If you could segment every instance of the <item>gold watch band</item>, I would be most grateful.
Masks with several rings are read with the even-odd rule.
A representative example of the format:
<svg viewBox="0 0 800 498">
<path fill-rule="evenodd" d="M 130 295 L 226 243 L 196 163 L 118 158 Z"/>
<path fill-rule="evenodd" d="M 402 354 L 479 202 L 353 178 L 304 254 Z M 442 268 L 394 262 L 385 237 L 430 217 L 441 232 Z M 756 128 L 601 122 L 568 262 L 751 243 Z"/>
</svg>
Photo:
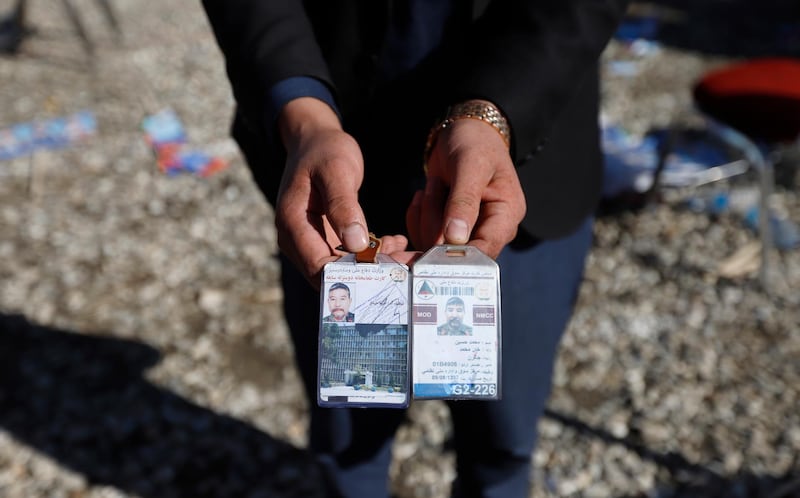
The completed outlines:
<svg viewBox="0 0 800 498">
<path fill-rule="evenodd" d="M 456 121 L 462 119 L 476 119 L 488 123 L 499 133 L 507 148 L 510 148 L 510 128 L 506 119 L 497 107 L 488 102 L 471 100 L 451 106 L 448 110 L 444 119 L 437 123 L 430 131 L 428 135 L 424 151 L 424 167 L 427 174 L 427 163 L 433 147 L 441 131 L 451 126 Z"/>
</svg>

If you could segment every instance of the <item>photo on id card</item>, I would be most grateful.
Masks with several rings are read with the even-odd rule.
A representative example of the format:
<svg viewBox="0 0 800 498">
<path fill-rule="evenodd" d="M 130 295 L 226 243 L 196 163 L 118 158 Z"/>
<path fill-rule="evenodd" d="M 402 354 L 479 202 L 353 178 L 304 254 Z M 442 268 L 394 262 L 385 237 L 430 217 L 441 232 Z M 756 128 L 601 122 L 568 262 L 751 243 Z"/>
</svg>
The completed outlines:
<svg viewBox="0 0 800 498">
<path fill-rule="evenodd" d="M 408 325 L 409 303 L 409 272 L 407 267 L 384 255 L 378 254 L 378 263 L 356 263 L 351 255 L 324 266 L 320 300 L 320 326 L 319 333 L 318 404 L 323 407 L 360 406 L 403 408 L 408 404 L 408 376 L 409 348 Z"/>
</svg>

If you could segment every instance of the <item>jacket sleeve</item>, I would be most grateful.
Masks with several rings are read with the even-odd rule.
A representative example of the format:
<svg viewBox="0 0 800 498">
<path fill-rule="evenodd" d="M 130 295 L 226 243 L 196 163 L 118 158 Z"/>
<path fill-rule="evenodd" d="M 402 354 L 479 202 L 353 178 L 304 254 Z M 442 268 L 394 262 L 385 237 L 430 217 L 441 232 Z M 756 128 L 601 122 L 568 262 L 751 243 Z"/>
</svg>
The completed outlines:
<svg viewBox="0 0 800 498">
<path fill-rule="evenodd" d="M 623 16 L 628 2 L 624 0 L 499 0 L 491 2 L 466 32 L 447 38 L 441 48 L 426 60 L 418 75 L 438 97 L 440 104 L 447 105 L 469 98 L 484 98 L 496 103 L 507 116 L 512 128 L 512 157 L 522 160 L 545 143 L 554 122 L 586 78 L 597 78 L 596 63 Z M 434 79 L 424 76 L 429 69 L 441 76 Z"/>
<path fill-rule="evenodd" d="M 301 76 L 313 77 L 333 88 L 329 70 L 323 58 L 301 0 L 203 0 L 203 6 L 226 62 L 226 69 L 239 112 L 250 125 L 262 130 L 269 129 L 263 121 L 269 113 L 268 91 L 277 83 L 290 77 Z"/>
</svg>

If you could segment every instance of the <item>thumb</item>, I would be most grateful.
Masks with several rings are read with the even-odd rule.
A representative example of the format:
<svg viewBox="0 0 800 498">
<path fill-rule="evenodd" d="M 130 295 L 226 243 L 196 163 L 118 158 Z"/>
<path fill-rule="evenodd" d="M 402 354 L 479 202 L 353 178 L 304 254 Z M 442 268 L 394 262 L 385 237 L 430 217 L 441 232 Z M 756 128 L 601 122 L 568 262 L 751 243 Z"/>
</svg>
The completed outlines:
<svg viewBox="0 0 800 498">
<path fill-rule="evenodd" d="M 323 196 L 326 200 L 326 215 L 332 227 L 342 243 L 347 252 L 359 252 L 368 248 L 369 238 L 365 216 L 359 203 L 357 193 L 359 187 L 356 183 L 338 178 L 331 181 L 322 181 L 322 190 Z"/>
<path fill-rule="evenodd" d="M 455 178 L 445 205 L 444 214 L 443 233 L 445 242 L 455 244 L 465 244 L 469 241 L 474 224 L 478 218 L 481 206 L 481 191 L 479 182 L 466 180 L 467 175 L 458 174 Z M 475 171 L 475 175 L 480 173 Z"/>
</svg>

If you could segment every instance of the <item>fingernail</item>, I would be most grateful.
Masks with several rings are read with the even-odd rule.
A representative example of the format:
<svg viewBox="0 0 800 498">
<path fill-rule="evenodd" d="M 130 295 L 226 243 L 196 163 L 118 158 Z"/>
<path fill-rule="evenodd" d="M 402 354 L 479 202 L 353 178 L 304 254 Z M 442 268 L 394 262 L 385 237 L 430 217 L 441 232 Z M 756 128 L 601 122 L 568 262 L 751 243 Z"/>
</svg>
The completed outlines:
<svg viewBox="0 0 800 498">
<path fill-rule="evenodd" d="M 345 228 L 342 233 L 342 240 L 344 244 L 348 249 L 359 250 L 365 248 L 368 244 L 368 237 L 366 231 L 362 225 L 358 223 L 353 223 Z"/>
<path fill-rule="evenodd" d="M 469 232 L 467 223 L 459 219 L 452 219 L 447 224 L 444 235 L 446 240 L 452 243 L 462 244 L 468 242 L 469 238 Z"/>
</svg>

